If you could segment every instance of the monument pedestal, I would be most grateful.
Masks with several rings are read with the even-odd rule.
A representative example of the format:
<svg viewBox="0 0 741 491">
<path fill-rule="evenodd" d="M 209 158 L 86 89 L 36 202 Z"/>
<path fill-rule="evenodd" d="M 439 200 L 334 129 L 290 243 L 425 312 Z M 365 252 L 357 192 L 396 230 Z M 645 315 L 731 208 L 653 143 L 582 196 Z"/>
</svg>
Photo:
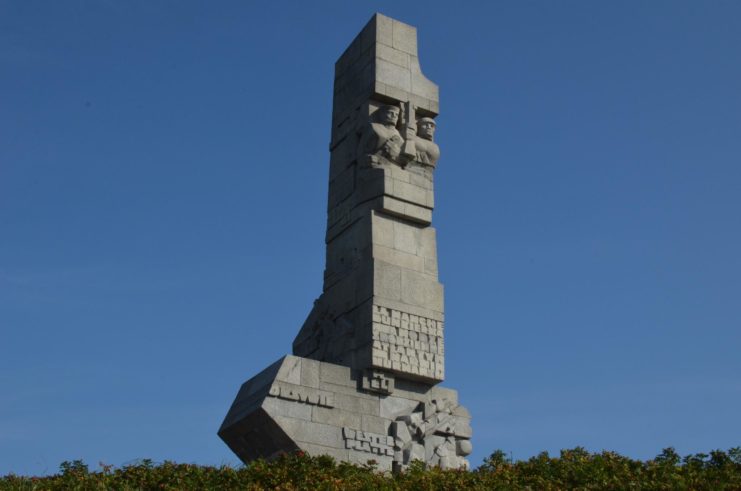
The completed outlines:
<svg viewBox="0 0 741 491">
<path fill-rule="evenodd" d="M 467 410 L 458 404 L 456 391 L 400 379 L 391 387 L 361 372 L 344 366 L 288 355 L 243 384 L 218 433 L 231 449 L 245 462 L 261 457 L 270 458 L 294 450 L 302 450 L 312 455 L 327 454 L 338 460 L 364 464 L 373 459 L 381 470 L 402 469 L 415 459 L 446 468 L 468 467 L 465 457 L 471 450 L 470 439 L 471 435 L 470 416 Z"/>
</svg>

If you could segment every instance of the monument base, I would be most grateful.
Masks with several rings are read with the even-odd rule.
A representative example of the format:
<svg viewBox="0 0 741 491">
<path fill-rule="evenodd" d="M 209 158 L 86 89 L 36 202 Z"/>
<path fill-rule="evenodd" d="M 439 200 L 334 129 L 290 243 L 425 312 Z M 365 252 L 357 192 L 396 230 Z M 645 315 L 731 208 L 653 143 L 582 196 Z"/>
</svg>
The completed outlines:
<svg viewBox="0 0 741 491">
<path fill-rule="evenodd" d="M 376 461 L 379 471 L 402 470 L 416 459 L 429 465 L 450 468 L 469 467 L 465 457 L 471 453 L 470 412 L 458 404 L 456 391 L 419 382 L 396 378 L 392 374 L 373 370 L 364 372 L 347 367 L 295 356 L 288 354 L 242 385 L 218 433 L 224 441 L 244 463 L 261 457 L 271 459 L 282 453 L 301 450 L 313 455 L 329 455 L 338 460 L 365 464 L 370 460 Z"/>
</svg>

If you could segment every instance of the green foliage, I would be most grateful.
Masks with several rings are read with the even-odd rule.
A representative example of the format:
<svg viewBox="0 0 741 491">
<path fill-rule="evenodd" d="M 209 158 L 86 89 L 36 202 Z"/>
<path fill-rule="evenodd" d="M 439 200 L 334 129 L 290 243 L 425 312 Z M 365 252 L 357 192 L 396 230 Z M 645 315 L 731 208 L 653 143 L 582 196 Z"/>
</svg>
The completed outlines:
<svg viewBox="0 0 741 491">
<path fill-rule="evenodd" d="M 372 460 L 365 465 L 338 463 L 328 456 L 309 457 L 302 452 L 282 456 L 271 462 L 260 460 L 239 468 L 178 464 L 166 461 L 155 465 L 150 459 L 120 468 L 101 464 L 100 470 L 91 472 L 86 464 L 79 460 L 62 462 L 58 474 L 46 477 L 25 477 L 9 475 L 0 478 L 0 490 L 122 490 L 179 490 L 200 489 L 240 490 L 424 490 L 555 490 L 741 490 L 741 446 L 725 451 L 719 450 L 680 457 L 673 448 L 666 448 L 655 458 L 646 462 L 631 459 L 612 452 L 590 453 L 582 447 L 561 451 L 559 457 L 551 457 L 546 451 L 524 461 L 510 461 L 504 451 L 497 450 L 477 469 L 473 471 L 428 469 L 420 462 L 414 462 L 403 474 L 380 473 Z"/>
</svg>

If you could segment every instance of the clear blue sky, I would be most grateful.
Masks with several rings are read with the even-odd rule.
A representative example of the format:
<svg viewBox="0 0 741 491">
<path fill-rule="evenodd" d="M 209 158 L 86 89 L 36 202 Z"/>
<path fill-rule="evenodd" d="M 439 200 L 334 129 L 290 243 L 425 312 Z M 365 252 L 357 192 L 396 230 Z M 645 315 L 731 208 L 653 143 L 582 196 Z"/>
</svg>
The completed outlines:
<svg viewBox="0 0 741 491">
<path fill-rule="evenodd" d="M 215 434 L 240 384 L 286 353 L 322 286 L 333 63 L 376 10 L 418 27 L 422 71 L 442 88 L 438 135 L 442 157 L 435 177 L 441 282 L 446 286 L 447 386 L 456 388 L 473 415 L 475 466 L 497 448 L 521 458 L 578 445 L 648 459 L 669 445 L 684 454 L 741 445 L 741 5 L 734 1 L 532 2 L 293 2 L 1 1 L 0 6 L 0 474 L 55 472 L 63 459 L 120 465 L 138 458 L 214 464 L 238 462 Z"/>
</svg>

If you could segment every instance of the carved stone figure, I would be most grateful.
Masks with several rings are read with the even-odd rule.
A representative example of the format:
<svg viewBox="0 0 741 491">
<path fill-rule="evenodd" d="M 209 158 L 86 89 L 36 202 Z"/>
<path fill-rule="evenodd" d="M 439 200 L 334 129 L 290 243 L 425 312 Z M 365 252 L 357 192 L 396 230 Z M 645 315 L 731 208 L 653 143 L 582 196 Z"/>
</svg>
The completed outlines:
<svg viewBox="0 0 741 491">
<path fill-rule="evenodd" d="M 438 145 L 434 143 L 433 139 L 436 128 L 436 123 L 432 118 L 424 117 L 417 120 L 417 139 L 415 144 L 416 152 L 416 161 L 423 164 L 429 165 L 433 167 L 435 166 L 440 156 L 440 151 Z"/>
<path fill-rule="evenodd" d="M 370 156 L 370 164 L 378 163 L 378 157 L 384 158 L 392 162 L 399 163 L 399 158 L 404 141 L 401 136 L 397 128 L 399 118 L 401 111 L 399 107 L 388 105 L 383 105 L 372 116 L 371 121 L 364 132 L 359 146 L 360 150 L 361 158 Z"/>
</svg>

